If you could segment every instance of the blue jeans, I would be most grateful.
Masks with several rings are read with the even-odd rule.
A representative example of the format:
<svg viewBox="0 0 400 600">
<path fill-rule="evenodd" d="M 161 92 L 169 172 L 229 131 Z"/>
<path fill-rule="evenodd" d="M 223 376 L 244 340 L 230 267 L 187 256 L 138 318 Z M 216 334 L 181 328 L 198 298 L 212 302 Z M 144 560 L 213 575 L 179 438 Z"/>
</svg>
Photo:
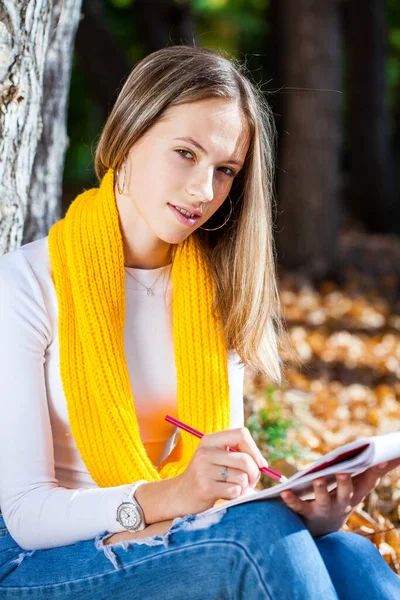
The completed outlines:
<svg viewBox="0 0 400 600">
<path fill-rule="evenodd" d="M 33 600 L 55 599 L 92 600 L 150 600 L 161 599 L 226 600 L 230 599 L 309 600 L 400 600 L 400 580 L 387 565 L 373 544 L 367 539 L 356 534 L 339 532 L 313 539 L 299 517 L 282 503 L 271 501 L 260 501 L 237 506 L 208 517 L 190 515 L 182 519 L 176 519 L 166 534 L 104 546 L 104 539 L 111 534 L 103 531 L 93 540 L 47 550 L 26 551 L 16 544 L 0 516 L 0 600 L 29 598 Z"/>
</svg>

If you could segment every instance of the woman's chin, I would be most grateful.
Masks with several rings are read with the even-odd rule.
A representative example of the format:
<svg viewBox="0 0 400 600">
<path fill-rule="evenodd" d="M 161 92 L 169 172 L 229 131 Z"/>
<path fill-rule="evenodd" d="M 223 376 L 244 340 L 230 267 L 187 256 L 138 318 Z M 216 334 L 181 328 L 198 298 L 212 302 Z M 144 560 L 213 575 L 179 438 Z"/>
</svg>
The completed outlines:
<svg viewBox="0 0 400 600">
<path fill-rule="evenodd" d="M 189 237 L 189 236 L 194 230 L 193 231 L 187 230 L 189 231 L 185 231 L 177 232 L 179 231 L 171 232 L 166 232 L 162 235 L 159 236 L 163 241 L 169 244 L 178 244 L 182 242 Z"/>
</svg>

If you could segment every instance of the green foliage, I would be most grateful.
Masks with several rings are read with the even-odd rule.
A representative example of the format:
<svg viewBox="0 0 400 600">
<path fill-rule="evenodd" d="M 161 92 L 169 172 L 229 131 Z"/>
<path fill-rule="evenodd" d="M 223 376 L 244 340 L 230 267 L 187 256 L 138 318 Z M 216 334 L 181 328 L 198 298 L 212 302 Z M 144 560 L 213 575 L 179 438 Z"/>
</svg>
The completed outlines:
<svg viewBox="0 0 400 600">
<path fill-rule="evenodd" d="M 226 52 L 230 55 L 242 57 L 243 51 L 250 56 L 254 53 L 258 56 L 268 54 L 267 45 L 268 14 L 269 0 L 192 0 L 192 6 L 199 44 L 220 51 Z"/>
<path fill-rule="evenodd" d="M 304 450 L 295 442 L 289 441 L 289 430 L 296 428 L 294 421 L 288 419 L 283 415 L 282 408 L 275 399 L 275 388 L 269 387 L 266 392 L 265 406 L 248 418 L 247 426 L 259 448 L 270 464 L 278 460 L 296 459 L 303 456 Z M 266 487 L 272 483 L 269 477 L 261 480 Z"/>
<path fill-rule="evenodd" d="M 398 101 L 400 90 L 400 5 L 398 0 L 386 0 L 386 10 L 388 33 L 387 66 L 388 88 L 388 106 L 391 113 L 398 113 Z"/>
<path fill-rule="evenodd" d="M 190 2 L 194 19 L 197 45 L 212 48 L 245 61 L 256 83 L 262 84 L 262 89 L 275 89 L 274 70 L 272 60 L 270 13 L 271 4 L 270 0 L 175 0 L 178 4 Z M 94 144 L 100 133 L 104 118 L 89 87 L 86 83 L 79 62 L 75 60 L 73 66 L 71 88 L 69 102 L 68 133 L 71 141 L 66 160 L 64 186 L 69 187 L 83 187 L 93 182 L 92 155 Z M 146 54 L 142 34 L 138 28 L 134 13 L 135 0 L 103 0 L 106 25 L 129 64 L 134 65 Z M 384 0 L 386 5 L 388 34 L 387 63 L 388 87 L 387 96 L 392 126 L 397 137 L 394 142 L 398 147 L 398 113 L 400 86 L 400 0 Z M 343 105 L 346 109 L 346 92 L 344 88 Z"/>
<path fill-rule="evenodd" d="M 133 4 L 133 0 L 109 0 L 110 4 L 116 8 L 120 8 L 123 9 L 129 7 Z"/>
<path fill-rule="evenodd" d="M 66 154 L 64 174 L 64 188 L 80 188 L 86 186 L 90 180 L 93 185 L 93 153 L 95 141 L 102 127 L 102 118 L 100 109 L 91 97 L 83 74 L 75 56 L 73 61 L 70 94 L 69 99 L 68 122 L 69 147 Z"/>
</svg>

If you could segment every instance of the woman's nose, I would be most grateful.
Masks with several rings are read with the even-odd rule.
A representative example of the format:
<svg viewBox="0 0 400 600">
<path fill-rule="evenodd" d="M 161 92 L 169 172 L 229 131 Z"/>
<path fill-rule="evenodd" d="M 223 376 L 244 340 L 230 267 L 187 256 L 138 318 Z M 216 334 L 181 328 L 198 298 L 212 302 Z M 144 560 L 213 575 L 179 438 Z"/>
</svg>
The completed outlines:
<svg viewBox="0 0 400 600">
<path fill-rule="evenodd" d="M 188 194 L 197 198 L 195 199 L 204 203 L 212 201 L 214 197 L 213 184 L 213 178 L 212 174 L 208 174 L 208 175 L 200 180 L 199 178 L 190 182 L 187 187 Z"/>
</svg>

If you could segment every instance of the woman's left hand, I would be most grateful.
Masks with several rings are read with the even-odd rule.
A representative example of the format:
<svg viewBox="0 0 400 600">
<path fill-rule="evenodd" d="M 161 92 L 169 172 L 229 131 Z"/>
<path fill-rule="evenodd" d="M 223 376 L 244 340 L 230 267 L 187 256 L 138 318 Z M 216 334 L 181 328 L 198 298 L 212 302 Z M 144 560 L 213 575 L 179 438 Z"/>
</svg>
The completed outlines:
<svg viewBox="0 0 400 600">
<path fill-rule="evenodd" d="M 331 492 L 328 492 L 326 481 L 322 478 L 318 478 L 313 481 L 313 485 L 315 496 L 315 500 L 302 500 L 291 491 L 282 492 L 281 497 L 287 506 L 300 515 L 311 534 L 315 537 L 339 530 L 344 524 L 352 511 L 378 484 L 381 477 L 399 465 L 400 459 L 397 459 L 377 465 L 354 477 L 348 474 L 336 474 L 337 488 Z"/>
</svg>

